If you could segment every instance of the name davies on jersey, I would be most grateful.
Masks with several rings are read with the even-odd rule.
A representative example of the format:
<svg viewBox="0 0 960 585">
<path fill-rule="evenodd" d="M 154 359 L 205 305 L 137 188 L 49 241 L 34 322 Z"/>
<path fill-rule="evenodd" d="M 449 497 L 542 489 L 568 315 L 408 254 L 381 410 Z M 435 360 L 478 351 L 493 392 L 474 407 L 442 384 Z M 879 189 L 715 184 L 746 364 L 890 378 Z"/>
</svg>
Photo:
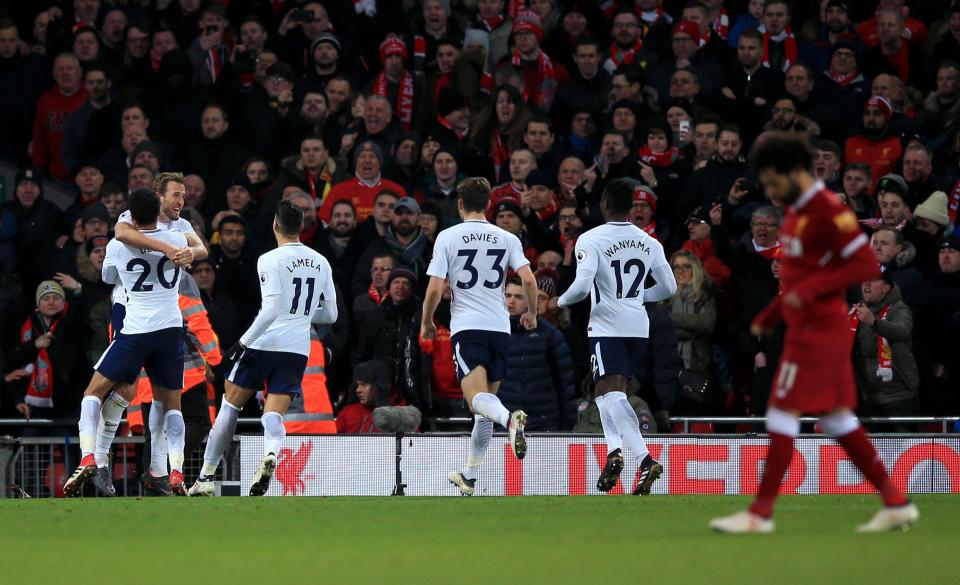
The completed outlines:
<svg viewBox="0 0 960 585">
<path fill-rule="evenodd" d="M 497 235 L 490 233 L 471 233 L 460 236 L 465 244 L 476 241 L 481 241 L 496 244 L 500 241 Z"/>
<path fill-rule="evenodd" d="M 650 254 L 650 248 L 640 240 L 622 240 L 615 243 L 604 251 L 605 256 L 609 258 L 616 254 L 618 252 L 625 249 L 639 249 L 646 254 Z"/>
<path fill-rule="evenodd" d="M 292 260 L 286 268 L 291 273 L 298 268 L 302 267 L 315 269 L 319 271 L 321 269 L 321 265 L 317 263 L 314 258 L 308 258 L 300 257 Z"/>
</svg>

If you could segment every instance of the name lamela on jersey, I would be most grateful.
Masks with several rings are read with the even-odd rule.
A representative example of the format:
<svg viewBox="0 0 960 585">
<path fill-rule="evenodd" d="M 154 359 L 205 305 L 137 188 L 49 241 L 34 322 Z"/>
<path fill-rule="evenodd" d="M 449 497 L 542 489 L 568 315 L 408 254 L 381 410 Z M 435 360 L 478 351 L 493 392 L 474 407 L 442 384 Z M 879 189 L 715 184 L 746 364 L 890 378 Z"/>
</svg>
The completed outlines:
<svg viewBox="0 0 960 585">
<path fill-rule="evenodd" d="M 610 258 L 620 251 L 627 249 L 638 249 L 646 254 L 650 254 L 650 247 L 641 240 L 628 239 L 624 239 L 614 243 L 603 252 L 606 257 Z"/>
<path fill-rule="evenodd" d="M 320 270 L 321 266 L 314 258 L 299 257 L 291 260 L 286 268 L 290 273 L 294 272 L 298 268 L 310 268 Z"/>
</svg>

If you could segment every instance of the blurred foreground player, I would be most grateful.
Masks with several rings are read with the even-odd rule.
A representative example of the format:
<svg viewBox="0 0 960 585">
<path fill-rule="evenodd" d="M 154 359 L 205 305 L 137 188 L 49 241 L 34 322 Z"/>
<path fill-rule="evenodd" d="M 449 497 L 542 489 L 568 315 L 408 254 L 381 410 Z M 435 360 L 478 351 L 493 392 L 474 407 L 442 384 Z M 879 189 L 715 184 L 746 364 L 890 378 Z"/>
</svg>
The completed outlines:
<svg viewBox="0 0 960 585">
<path fill-rule="evenodd" d="M 908 527 L 918 519 L 918 510 L 891 481 L 877 453 L 854 413 L 857 397 L 851 358 L 851 339 L 845 319 L 847 308 L 845 296 L 849 287 L 879 275 L 879 266 L 853 211 L 838 202 L 835 195 L 812 174 L 813 154 L 809 144 L 794 135 L 772 132 L 761 136 L 754 148 L 750 160 L 769 197 L 787 207 L 780 237 L 783 253 L 781 270 L 782 294 L 754 319 L 750 330 L 756 335 L 767 335 L 783 320 L 787 327 L 782 354 L 770 396 L 766 419 L 770 440 L 764 475 L 751 508 L 710 522 L 710 527 L 724 533 L 773 532 L 773 506 L 783 478 L 790 464 L 802 414 L 818 414 L 823 431 L 838 441 L 856 466 L 881 494 L 885 506 L 868 523 L 859 527 L 857 532 L 875 532 Z"/>
<path fill-rule="evenodd" d="M 188 492 L 190 496 L 213 496 L 215 491 L 214 475 L 224 452 L 232 441 L 239 413 L 247 401 L 265 386 L 267 393 L 261 421 L 264 431 L 264 455 L 249 491 L 251 496 L 263 496 L 267 491 L 286 432 L 282 420 L 294 397 L 302 392 L 302 383 L 310 351 L 311 323 L 327 324 L 336 321 L 338 314 L 331 267 L 324 257 L 298 240 L 304 217 L 301 209 L 289 201 L 280 201 L 274 217 L 273 230 L 279 247 L 262 255 L 257 262 L 262 302 L 258 315 L 239 341 L 226 354 L 232 365 L 226 378 L 223 402 L 207 442 L 200 476 Z"/>
</svg>

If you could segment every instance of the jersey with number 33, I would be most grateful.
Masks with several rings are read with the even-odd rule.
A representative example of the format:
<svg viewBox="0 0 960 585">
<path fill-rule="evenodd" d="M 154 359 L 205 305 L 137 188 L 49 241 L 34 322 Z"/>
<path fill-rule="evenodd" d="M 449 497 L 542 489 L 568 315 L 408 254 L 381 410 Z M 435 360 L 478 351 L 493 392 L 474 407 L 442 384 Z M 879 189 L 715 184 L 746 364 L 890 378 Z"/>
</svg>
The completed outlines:
<svg viewBox="0 0 960 585">
<path fill-rule="evenodd" d="M 659 265 L 669 266 L 661 244 L 638 227 L 628 222 L 609 222 L 581 234 L 576 243 L 577 278 L 592 277 L 591 308 L 588 330 L 588 337 L 649 337 L 649 321 L 644 305 L 644 289 L 648 274 Z"/>
<path fill-rule="evenodd" d="M 524 256 L 521 243 L 516 236 L 484 220 L 470 220 L 444 230 L 438 234 L 427 274 L 432 277 L 449 278 L 452 293 L 451 312 L 451 335 L 466 330 L 477 330 L 510 333 L 510 322 L 504 299 L 504 288 L 508 269 L 516 270 L 530 263 Z"/>
</svg>

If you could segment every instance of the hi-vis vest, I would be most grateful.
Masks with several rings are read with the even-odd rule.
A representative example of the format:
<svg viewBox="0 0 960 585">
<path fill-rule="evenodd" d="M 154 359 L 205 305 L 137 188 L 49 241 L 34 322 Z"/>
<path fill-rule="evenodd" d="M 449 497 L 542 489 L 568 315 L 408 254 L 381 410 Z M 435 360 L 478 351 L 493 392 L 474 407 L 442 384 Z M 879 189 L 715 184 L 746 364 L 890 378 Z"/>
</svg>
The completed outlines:
<svg viewBox="0 0 960 585">
<path fill-rule="evenodd" d="M 207 364 L 215 366 L 222 362 L 218 338 L 212 328 L 196 282 L 190 274 L 182 273 L 178 303 L 185 324 L 184 333 L 184 365 L 183 392 L 204 383 L 211 425 L 216 420 L 216 405 L 213 385 L 207 382 L 205 373 Z M 152 388 L 145 371 L 141 370 L 137 383 L 136 396 L 127 409 L 127 419 L 131 432 L 140 434 L 143 430 L 142 404 L 152 402 Z"/>
<path fill-rule="evenodd" d="M 325 354 L 324 345 L 311 327 L 310 353 L 302 382 L 302 393 L 294 398 L 284 418 L 284 425 L 288 434 L 335 434 L 337 430 L 326 384 L 325 367 Z"/>
</svg>

